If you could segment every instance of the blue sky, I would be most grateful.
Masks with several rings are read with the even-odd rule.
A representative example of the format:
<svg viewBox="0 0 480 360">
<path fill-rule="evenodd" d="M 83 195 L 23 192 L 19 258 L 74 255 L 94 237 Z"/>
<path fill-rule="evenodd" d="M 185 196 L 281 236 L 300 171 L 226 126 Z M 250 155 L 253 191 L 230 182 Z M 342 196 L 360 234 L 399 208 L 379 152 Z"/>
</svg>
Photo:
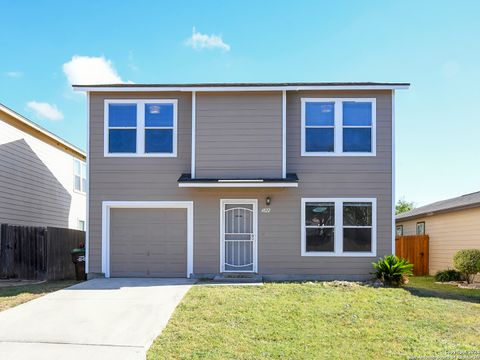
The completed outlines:
<svg viewBox="0 0 480 360">
<path fill-rule="evenodd" d="M 480 116 L 477 108 L 480 104 L 480 1 L 206 1 L 68 1 L 17 1 L 3 0 L 0 28 L 0 101 L 81 148 L 86 149 L 85 97 L 72 91 L 69 82 L 78 79 L 117 79 L 139 83 L 152 82 L 347 81 L 404 81 L 413 83 L 409 91 L 398 91 L 396 98 L 397 195 L 422 205 L 437 200 L 480 190 Z M 95 71 L 84 70 L 93 64 Z M 197 36 L 192 39 L 193 27 Z"/>
</svg>

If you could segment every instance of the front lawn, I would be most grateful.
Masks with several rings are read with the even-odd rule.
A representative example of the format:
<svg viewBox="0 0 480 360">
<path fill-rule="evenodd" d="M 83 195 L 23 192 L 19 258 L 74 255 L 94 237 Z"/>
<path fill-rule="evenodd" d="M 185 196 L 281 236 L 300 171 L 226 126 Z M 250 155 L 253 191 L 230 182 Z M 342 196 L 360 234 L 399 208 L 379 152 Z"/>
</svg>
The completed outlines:
<svg viewBox="0 0 480 360">
<path fill-rule="evenodd" d="M 443 355 L 464 350 L 480 350 L 480 305 L 469 301 L 447 300 L 439 298 L 418 296 L 405 289 L 373 288 L 359 285 L 349 286 L 333 283 L 269 283 L 262 286 L 194 286 L 187 294 L 163 332 L 155 341 L 148 353 L 148 359 L 368 359 L 403 358 L 426 355 Z"/>
<path fill-rule="evenodd" d="M 463 289 L 447 283 L 444 284 L 440 283 L 436 283 L 434 277 L 430 276 L 426 276 L 424 277 L 411 277 L 409 282 L 405 288 L 413 293 L 413 294 L 421 296 L 428 296 L 439 297 L 447 299 L 453 299 L 469 301 L 480 303 L 480 289 Z"/>
<path fill-rule="evenodd" d="M 2 311 L 39 297 L 51 292 L 53 292 L 77 283 L 76 281 L 49 281 L 37 284 L 16 286 L 4 287 L 0 287 L 0 311 Z"/>
</svg>

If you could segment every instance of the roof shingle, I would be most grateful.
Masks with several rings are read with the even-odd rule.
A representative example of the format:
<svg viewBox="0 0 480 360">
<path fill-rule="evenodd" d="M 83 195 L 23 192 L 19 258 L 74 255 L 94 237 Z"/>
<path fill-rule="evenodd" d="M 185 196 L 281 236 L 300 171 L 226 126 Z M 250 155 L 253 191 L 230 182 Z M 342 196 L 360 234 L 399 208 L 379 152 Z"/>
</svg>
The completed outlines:
<svg viewBox="0 0 480 360">
<path fill-rule="evenodd" d="M 467 208 L 480 207 L 480 191 L 472 193 L 463 195 L 458 197 L 440 201 L 420 207 L 404 213 L 400 214 L 396 216 L 396 220 L 405 220 L 415 218 L 429 214 L 441 212 L 447 212 Z"/>
</svg>

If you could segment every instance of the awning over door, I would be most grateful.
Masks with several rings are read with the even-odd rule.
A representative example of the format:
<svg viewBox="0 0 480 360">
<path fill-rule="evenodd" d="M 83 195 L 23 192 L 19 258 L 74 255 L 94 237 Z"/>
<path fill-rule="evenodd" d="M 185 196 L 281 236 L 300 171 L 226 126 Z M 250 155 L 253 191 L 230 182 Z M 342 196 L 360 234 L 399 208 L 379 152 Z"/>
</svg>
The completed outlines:
<svg viewBox="0 0 480 360">
<path fill-rule="evenodd" d="M 284 178 L 207 178 L 196 178 L 192 179 L 191 174 L 182 174 L 178 180 L 178 187 L 185 187 L 212 188 L 216 187 L 225 188 L 240 188 L 244 187 L 263 188 L 263 187 L 270 188 L 277 188 L 298 187 L 299 178 L 295 173 L 290 173 Z"/>
</svg>

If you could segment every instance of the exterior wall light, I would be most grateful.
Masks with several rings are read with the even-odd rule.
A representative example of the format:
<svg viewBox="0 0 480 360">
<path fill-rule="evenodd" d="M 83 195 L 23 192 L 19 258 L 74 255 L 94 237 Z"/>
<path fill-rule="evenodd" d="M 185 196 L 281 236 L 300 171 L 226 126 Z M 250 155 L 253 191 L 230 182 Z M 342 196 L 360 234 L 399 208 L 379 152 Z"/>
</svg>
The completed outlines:
<svg viewBox="0 0 480 360">
<path fill-rule="evenodd" d="M 266 198 L 266 204 L 268 207 L 271 203 L 271 199 L 268 195 Z"/>
</svg>

